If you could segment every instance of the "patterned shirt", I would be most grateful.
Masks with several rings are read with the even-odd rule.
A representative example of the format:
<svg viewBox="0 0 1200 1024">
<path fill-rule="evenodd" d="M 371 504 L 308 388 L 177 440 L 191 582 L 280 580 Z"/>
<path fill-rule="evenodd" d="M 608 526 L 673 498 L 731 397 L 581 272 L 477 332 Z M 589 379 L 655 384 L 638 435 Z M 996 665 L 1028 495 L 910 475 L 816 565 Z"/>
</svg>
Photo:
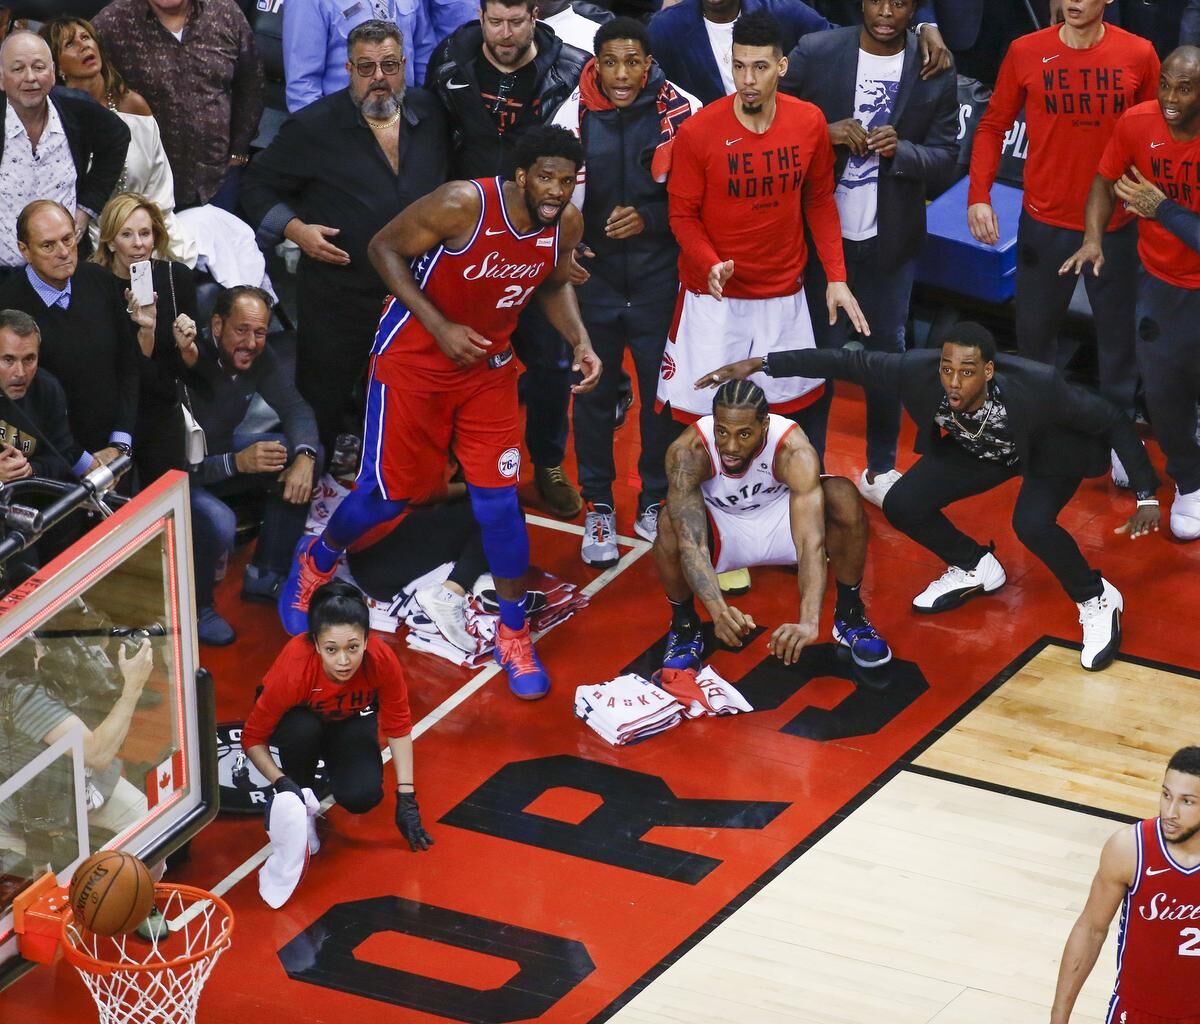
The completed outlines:
<svg viewBox="0 0 1200 1024">
<path fill-rule="evenodd" d="M 1012 467 L 1019 461 L 1015 443 L 1008 425 L 1008 413 L 998 384 L 994 379 L 988 385 L 988 396 L 983 405 L 973 413 L 951 411 L 947 398 L 944 394 L 934 421 L 944 430 L 966 451 L 977 458 Z"/>
<path fill-rule="evenodd" d="M 35 199 L 50 199 L 60 202 L 70 211 L 75 212 L 77 172 L 62 122 L 55 106 L 47 100 L 48 112 L 47 122 L 35 151 L 23 124 L 11 104 L 7 106 L 4 122 L 5 142 L 0 160 L 0 266 L 19 267 L 26 262 L 18 249 L 16 235 L 16 220 L 22 209 Z"/>
<path fill-rule="evenodd" d="M 28 281 L 35 292 L 48 308 L 58 305 L 64 309 L 68 309 L 70 305 L 71 291 L 71 282 L 69 278 L 65 288 L 61 290 L 41 279 L 30 265 L 26 265 L 25 270 Z"/>
<path fill-rule="evenodd" d="M 164 27 L 145 0 L 114 0 L 92 19 L 111 58 L 130 86 L 144 96 L 160 123 L 162 140 L 174 177 L 177 210 L 205 203 L 216 193 L 227 171 L 230 157 L 248 155 L 263 109 L 264 76 L 249 24 L 234 0 L 192 0 L 181 41 Z"/>
</svg>

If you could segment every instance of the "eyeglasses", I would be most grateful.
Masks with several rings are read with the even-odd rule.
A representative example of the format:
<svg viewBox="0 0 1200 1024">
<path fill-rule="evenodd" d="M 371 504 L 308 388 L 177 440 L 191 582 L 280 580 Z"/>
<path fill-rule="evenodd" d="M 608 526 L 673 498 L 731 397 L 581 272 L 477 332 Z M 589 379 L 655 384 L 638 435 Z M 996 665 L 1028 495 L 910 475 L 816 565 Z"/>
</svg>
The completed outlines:
<svg viewBox="0 0 1200 1024">
<path fill-rule="evenodd" d="M 359 77 L 370 78 L 374 76 L 377 68 L 385 75 L 393 75 L 399 73 L 404 63 L 404 58 L 379 61 L 361 61 L 353 65 Z"/>
</svg>

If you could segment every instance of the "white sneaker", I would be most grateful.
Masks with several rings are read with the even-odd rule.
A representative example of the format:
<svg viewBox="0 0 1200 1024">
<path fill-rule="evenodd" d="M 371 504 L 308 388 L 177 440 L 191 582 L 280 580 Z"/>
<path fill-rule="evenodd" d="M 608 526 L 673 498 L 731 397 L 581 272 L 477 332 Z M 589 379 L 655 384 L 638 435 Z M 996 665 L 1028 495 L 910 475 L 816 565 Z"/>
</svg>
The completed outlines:
<svg viewBox="0 0 1200 1024">
<path fill-rule="evenodd" d="M 971 571 L 951 565 L 943 575 L 931 583 L 912 602 L 913 610 L 923 613 L 936 613 L 956 608 L 972 597 L 997 591 L 1006 584 L 1006 576 L 1002 566 L 992 553 L 988 551 Z"/>
<path fill-rule="evenodd" d="M 893 469 L 884 473 L 876 474 L 874 482 L 868 482 L 867 470 L 864 470 L 859 479 L 857 486 L 861 496 L 881 509 L 887 493 L 894 484 L 901 479 L 902 474 L 898 470 Z"/>
<path fill-rule="evenodd" d="M 1111 454 L 1111 475 L 1112 481 L 1117 488 L 1130 489 L 1130 483 L 1128 475 L 1122 462 L 1116 451 L 1112 449 Z"/>
<path fill-rule="evenodd" d="M 1200 489 L 1182 495 L 1177 486 L 1170 514 L 1170 523 L 1172 532 L 1177 539 L 1184 541 L 1194 540 L 1200 537 Z"/>
<path fill-rule="evenodd" d="M 634 524 L 634 530 L 637 535 L 651 543 L 655 541 L 656 537 L 660 504 L 656 502 L 648 506 L 640 512 Z"/>
<path fill-rule="evenodd" d="M 464 652 L 475 652 L 477 642 L 468 629 L 466 619 L 466 596 L 456 594 L 439 584 L 418 590 L 415 596 L 417 603 L 446 639 Z"/>
<path fill-rule="evenodd" d="M 608 568 L 619 562 L 619 552 L 616 540 L 615 512 L 610 505 L 603 504 L 588 503 L 581 546 L 581 557 L 585 564 L 599 568 Z"/>
<path fill-rule="evenodd" d="M 1083 629 L 1083 644 L 1080 662 L 1085 670 L 1098 671 L 1108 667 L 1118 651 L 1121 639 L 1121 619 L 1123 611 L 1123 597 L 1107 580 L 1102 580 L 1103 590 L 1100 596 L 1078 604 L 1079 620 Z"/>
</svg>

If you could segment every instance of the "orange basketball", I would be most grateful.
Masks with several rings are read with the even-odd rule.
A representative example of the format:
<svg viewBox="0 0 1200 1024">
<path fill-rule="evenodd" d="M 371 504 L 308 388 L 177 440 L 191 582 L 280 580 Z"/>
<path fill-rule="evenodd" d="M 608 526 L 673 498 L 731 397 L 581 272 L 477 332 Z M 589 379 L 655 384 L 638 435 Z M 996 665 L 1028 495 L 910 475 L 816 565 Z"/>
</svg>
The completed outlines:
<svg viewBox="0 0 1200 1024">
<path fill-rule="evenodd" d="M 137 857 L 121 851 L 110 850 L 97 853 L 85 860 L 74 873 L 69 890 L 69 904 L 76 921 L 85 928 L 100 935 L 110 936 L 134 930 L 149 915 L 154 899 L 153 881 L 147 866 Z"/>
</svg>

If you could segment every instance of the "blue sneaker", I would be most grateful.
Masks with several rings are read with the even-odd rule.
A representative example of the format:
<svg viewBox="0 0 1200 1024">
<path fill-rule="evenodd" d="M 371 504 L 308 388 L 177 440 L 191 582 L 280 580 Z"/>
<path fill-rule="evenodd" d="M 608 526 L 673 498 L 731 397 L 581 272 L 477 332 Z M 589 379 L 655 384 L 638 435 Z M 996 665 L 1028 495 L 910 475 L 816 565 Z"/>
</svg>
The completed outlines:
<svg viewBox="0 0 1200 1024">
<path fill-rule="evenodd" d="M 550 689 L 550 680 L 532 644 L 528 622 L 519 630 L 513 630 L 502 624 L 498 628 L 494 653 L 495 660 L 506 671 L 511 692 L 521 700 L 537 700 L 546 696 Z"/>
<path fill-rule="evenodd" d="M 864 611 L 860 610 L 845 618 L 834 617 L 833 638 L 838 644 L 847 647 L 855 664 L 863 668 L 876 668 L 888 663 L 892 658 L 892 652 L 886 641 L 882 638 L 867 618 Z"/>
<path fill-rule="evenodd" d="M 664 669 L 692 670 L 699 671 L 702 666 L 702 660 L 704 652 L 704 642 L 702 630 L 699 624 L 678 630 L 672 629 L 668 634 L 662 665 Z"/>
<path fill-rule="evenodd" d="M 308 608 L 315 589 L 334 578 L 335 569 L 323 574 L 315 565 L 310 553 L 317 537 L 304 536 L 299 541 L 294 552 L 293 562 L 287 578 L 279 589 L 278 610 L 285 631 L 292 636 L 300 635 L 308 630 Z"/>
</svg>

